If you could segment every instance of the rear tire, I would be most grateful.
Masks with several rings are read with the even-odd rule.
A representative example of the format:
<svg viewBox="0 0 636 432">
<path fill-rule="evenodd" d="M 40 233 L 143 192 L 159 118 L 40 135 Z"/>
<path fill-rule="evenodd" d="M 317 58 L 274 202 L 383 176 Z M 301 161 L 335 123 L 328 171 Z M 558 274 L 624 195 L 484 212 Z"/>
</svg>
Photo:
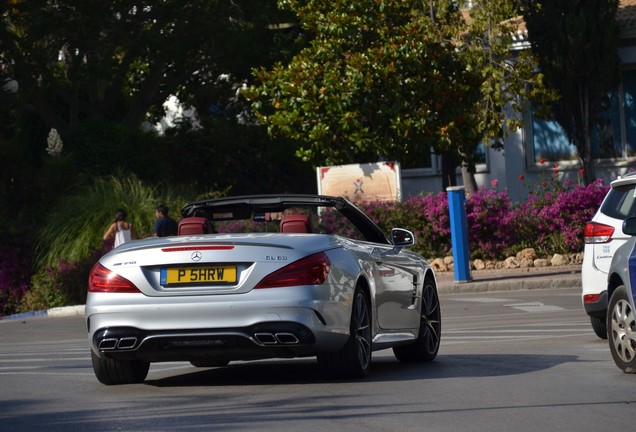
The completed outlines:
<svg viewBox="0 0 636 432">
<path fill-rule="evenodd" d="M 137 360 L 120 360 L 108 358 L 101 358 L 91 351 L 93 369 L 96 377 L 102 383 L 106 385 L 132 384 L 143 382 L 147 376 L 149 369 L 150 363 Z"/>
<path fill-rule="evenodd" d="M 626 373 L 636 373 L 636 312 L 630 303 L 628 293 L 626 287 L 621 285 L 612 293 L 609 304 L 607 324 L 610 349 L 613 359 L 617 366 Z"/>
<path fill-rule="evenodd" d="M 354 292 L 352 312 L 350 324 L 350 336 L 347 342 L 339 351 L 320 353 L 317 356 L 318 363 L 324 375 L 333 378 L 360 378 L 366 375 L 370 368 L 372 352 L 371 322 L 371 309 L 367 294 L 358 286 Z"/>
<path fill-rule="evenodd" d="M 595 334 L 602 339 L 608 339 L 607 332 L 607 317 L 601 318 L 590 316 L 591 324 Z"/>
<path fill-rule="evenodd" d="M 420 326 L 418 337 L 415 341 L 407 345 L 398 346 L 393 348 L 394 354 L 399 361 L 405 363 L 430 361 L 436 358 L 439 348 L 441 340 L 441 310 L 437 290 L 433 279 L 427 276 L 424 281 L 424 285 L 422 295 L 422 300 Z"/>
</svg>

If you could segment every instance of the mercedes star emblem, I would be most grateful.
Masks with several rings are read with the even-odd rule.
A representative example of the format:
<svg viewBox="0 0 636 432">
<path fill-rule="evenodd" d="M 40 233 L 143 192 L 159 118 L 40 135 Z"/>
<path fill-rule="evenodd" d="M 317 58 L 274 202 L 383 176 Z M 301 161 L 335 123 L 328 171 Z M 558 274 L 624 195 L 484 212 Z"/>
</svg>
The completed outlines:
<svg viewBox="0 0 636 432">
<path fill-rule="evenodd" d="M 202 253 L 200 251 L 196 251 L 191 254 L 191 259 L 194 261 L 199 261 L 202 257 Z"/>
</svg>

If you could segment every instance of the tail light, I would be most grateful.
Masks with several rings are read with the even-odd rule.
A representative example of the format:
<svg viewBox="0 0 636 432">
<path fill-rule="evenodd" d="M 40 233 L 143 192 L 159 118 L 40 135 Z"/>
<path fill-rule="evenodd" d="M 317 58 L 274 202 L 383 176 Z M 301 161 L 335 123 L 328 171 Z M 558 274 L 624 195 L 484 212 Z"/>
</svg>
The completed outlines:
<svg viewBox="0 0 636 432">
<path fill-rule="evenodd" d="M 270 288 L 309 285 L 321 285 L 326 279 L 330 270 L 330 261 L 326 254 L 321 252 L 301 259 L 282 268 L 267 276 L 256 285 L 255 288 Z"/>
<path fill-rule="evenodd" d="M 125 278 L 109 270 L 99 263 L 97 263 L 90 272 L 88 283 L 88 291 L 91 292 L 114 293 L 140 293 L 139 289 L 131 282 Z"/>
<path fill-rule="evenodd" d="M 588 295 L 584 295 L 583 300 L 584 303 L 593 303 L 597 302 L 600 298 L 600 294 L 586 294 Z"/>
<path fill-rule="evenodd" d="M 606 243 L 610 241 L 615 230 L 615 228 L 611 226 L 594 222 L 588 222 L 585 227 L 584 234 L 584 242 L 587 244 Z"/>
</svg>

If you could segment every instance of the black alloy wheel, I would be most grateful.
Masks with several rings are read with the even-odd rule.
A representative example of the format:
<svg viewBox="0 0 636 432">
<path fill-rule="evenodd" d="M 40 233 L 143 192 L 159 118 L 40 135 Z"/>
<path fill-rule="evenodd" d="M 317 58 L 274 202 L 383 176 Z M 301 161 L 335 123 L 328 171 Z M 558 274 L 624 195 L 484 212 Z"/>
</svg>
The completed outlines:
<svg viewBox="0 0 636 432">
<path fill-rule="evenodd" d="M 435 283 L 431 277 L 427 276 L 424 281 L 421 310 L 419 335 L 417 339 L 410 344 L 396 347 L 393 350 L 396 357 L 400 362 L 421 362 L 430 361 L 436 358 L 441 342 L 441 311 L 439 298 Z"/>
</svg>

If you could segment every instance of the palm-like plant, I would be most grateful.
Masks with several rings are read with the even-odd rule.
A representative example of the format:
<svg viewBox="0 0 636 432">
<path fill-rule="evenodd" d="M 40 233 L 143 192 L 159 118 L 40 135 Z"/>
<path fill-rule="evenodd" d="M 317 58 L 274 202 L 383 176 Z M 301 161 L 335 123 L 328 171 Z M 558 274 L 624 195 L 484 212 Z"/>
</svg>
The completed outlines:
<svg viewBox="0 0 636 432">
<path fill-rule="evenodd" d="M 120 208 L 125 210 L 139 237 L 151 236 L 155 214 L 154 210 L 158 203 L 165 203 L 175 210 L 180 208 L 183 202 L 172 189 L 166 189 L 159 192 L 158 188 L 146 185 L 133 175 L 98 178 L 88 184 L 81 186 L 61 200 L 46 219 L 46 223 L 38 233 L 37 242 L 37 265 L 42 266 L 54 266 L 60 262 L 75 262 L 88 257 L 103 246 L 102 238 L 105 231 L 112 222 L 116 210 Z"/>
</svg>

